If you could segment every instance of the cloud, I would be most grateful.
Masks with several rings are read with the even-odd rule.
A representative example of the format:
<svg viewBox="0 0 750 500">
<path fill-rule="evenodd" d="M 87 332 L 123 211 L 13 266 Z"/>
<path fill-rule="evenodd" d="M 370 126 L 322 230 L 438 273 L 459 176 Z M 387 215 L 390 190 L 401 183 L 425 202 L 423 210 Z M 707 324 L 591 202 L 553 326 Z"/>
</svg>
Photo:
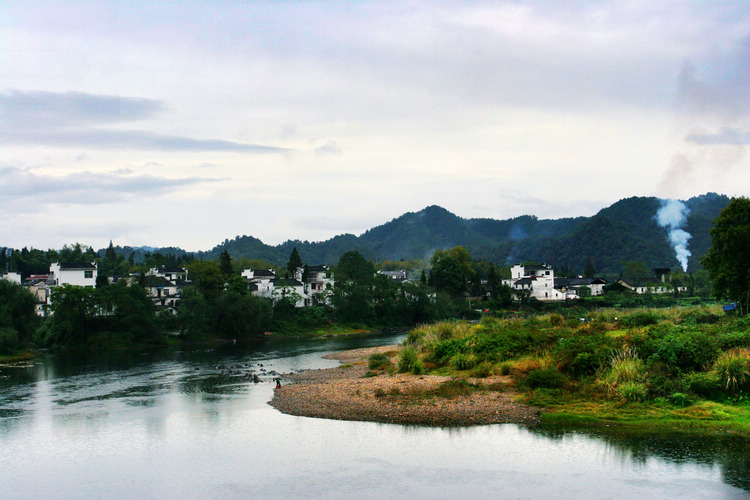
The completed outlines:
<svg viewBox="0 0 750 500">
<path fill-rule="evenodd" d="M 331 155 L 338 155 L 342 153 L 341 148 L 337 145 L 335 141 L 329 140 L 323 145 L 318 147 L 314 149 L 315 154 L 320 156 Z"/>
<path fill-rule="evenodd" d="M 127 122 L 151 118 L 165 109 L 164 102 L 150 99 L 90 94 L 75 92 L 58 92 L 9 90 L 0 94 L 0 119 L 14 122 L 16 126 L 27 127 L 41 126 L 48 128 L 78 126 L 92 124 Z"/>
<path fill-rule="evenodd" d="M 181 136 L 166 135 L 140 130 L 120 130 L 100 128 L 95 125 L 109 125 L 151 118 L 166 109 L 163 102 L 154 100 L 73 92 L 59 93 L 36 91 L 25 92 L 14 90 L 0 94 L 0 127 L 4 131 L 0 138 L 0 143 L 44 145 L 56 147 L 81 147 L 104 150 L 115 149 L 125 149 L 161 151 L 262 153 L 290 153 L 290 149 L 215 139 L 199 139 Z"/>
<path fill-rule="evenodd" d="M 85 171 L 61 176 L 41 175 L 30 170 L 13 167 L 1 167 L 0 172 L 0 186 L 4 186 L 0 194 L 0 202 L 4 205 L 13 202 L 22 202 L 29 202 L 44 205 L 51 203 L 59 203 L 85 205 L 92 204 L 102 204 L 121 201 L 127 198 L 159 195 L 191 185 L 215 182 L 219 179 L 200 178 L 194 177 L 172 179 L 149 175 L 130 175 L 130 170 L 118 170 L 106 173 L 96 173 Z"/>
<path fill-rule="evenodd" d="M 685 138 L 686 141 L 699 145 L 741 145 L 750 144 L 750 132 L 742 131 L 735 128 L 724 128 L 718 133 L 713 134 L 701 133 L 694 133 L 688 134 Z"/>
</svg>

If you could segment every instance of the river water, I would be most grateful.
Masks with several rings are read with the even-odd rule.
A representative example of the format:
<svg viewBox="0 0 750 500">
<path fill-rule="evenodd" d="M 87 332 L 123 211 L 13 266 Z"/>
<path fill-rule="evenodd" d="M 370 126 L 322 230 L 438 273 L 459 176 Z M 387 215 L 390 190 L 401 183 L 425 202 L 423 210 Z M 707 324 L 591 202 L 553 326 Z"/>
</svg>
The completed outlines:
<svg viewBox="0 0 750 500">
<path fill-rule="evenodd" d="M 511 424 L 464 428 L 438 428 L 326 420 L 284 415 L 267 404 L 275 390 L 271 373 L 334 366 L 338 362 L 322 359 L 323 354 L 343 349 L 396 343 L 404 337 L 368 336 L 295 341 L 273 340 L 264 343 L 203 350 L 110 354 L 104 357 L 46 355 L 28 367 L 0 368 L 0 498 L 161 498 L 412 498 L 750 498 L 750 441 L 736 438 L 692 438 L 666 434 L 598 432 L 568 429 L 528 428 Z M 261 376 L 260 384 L 247 377 L 251 369 Z"/>
</svg>

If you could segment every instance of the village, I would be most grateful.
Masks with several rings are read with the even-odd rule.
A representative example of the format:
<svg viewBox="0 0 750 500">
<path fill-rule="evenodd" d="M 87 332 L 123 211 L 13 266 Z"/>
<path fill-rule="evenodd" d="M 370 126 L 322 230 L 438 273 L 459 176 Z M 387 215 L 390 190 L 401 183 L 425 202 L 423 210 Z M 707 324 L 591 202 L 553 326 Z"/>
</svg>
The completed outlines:
<svg viewBox="0 0 750 500">
<path fill-rule="evenodd" d="M 556 277 L 554 269 L 548 265 L 515 265 L 510 268 L 511 277 L 502 280 L 502 285 L 509 287 L 514 301 L 522 301 L 532 299 L 542 302 L 563 302 L 605 294 L 605 288 L 618 291 L 626 291 L 637 294 L 664 294 L 687 291 L 686 286 L 675 286 L 670 280 L 670 268 L 655 268 L 651 277 L 638 279 L 618 277 Z M 320 304 L 331 305 L 331 298 L 335 285 L 333 271 L 326 264 L 297 269 L 292 277 L 278 276 L 273 269 L 244 269 L 240 275 L 246 280 L 251 294 L 276 302 L 282 298 L 291 299 L 297 309 Z M 50 265 L 49 273 L 44 275 L 34 274 L 23 279 L 19 273 L 11 272 L 0 275 L 0 279 L 5 279 L 27 287 L 36 299 L 36 311 L 39 316 L 48 316 L 50 309 L 52 288 L 67 285 L 92 288 L 96 286 L 98 273 L 97 262 L 67 264 L 56 262 Z M 185 267 L 152 267 L 142 276 L 135 274 L 124 277 L 108 278 L 109 283 L 124 279 L 130 284 L 140 283 L 146 290 L 158 310 L 167 309 L 174 313 L 186 287 L 194 286 Z M 377 272 L 399 283 L 419 281 L 408 276 L 405 270 Z M 486 291 L 482 296 L 466 296 L 470 301 L 482 301 L 491 295 L 487 281 L 481 283 Z"/>
</svg>

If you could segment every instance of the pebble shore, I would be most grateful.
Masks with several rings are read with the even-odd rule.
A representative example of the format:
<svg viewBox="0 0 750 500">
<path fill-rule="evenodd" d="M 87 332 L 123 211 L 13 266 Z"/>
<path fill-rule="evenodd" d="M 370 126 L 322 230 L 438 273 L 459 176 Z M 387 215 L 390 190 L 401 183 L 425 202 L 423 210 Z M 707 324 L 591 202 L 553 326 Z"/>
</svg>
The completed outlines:
<svg viewBox="0 0 750 500">
<path fill-rule="evenodd" d="M 380 352 L 395 353 L 401 346 L 385 346 L 341 352 L 327 357 L 339 360 L 343 366 L 328 369 L 310 370 L 282 376 L 286 384 L 276 390 L 270 405 L 286 414 L 320 418 L 434 426 L 468 426 L 501 423 L 514 423 L 532 425 L 539 423 L 539 409 L 515 403 L 512 391 L 476 391 L 468 395 L 451 398 L 425 397 L 424 392 L 435 388 L 451 378 L 444 376 L 382 373 L 376 376 L 364 377 L 368 371 L 367 360 L 371 354 Z M 507 377 L 494 376 L 480 381 L 486 386 L 493 384 L 510 382 Z"/>
</svg>

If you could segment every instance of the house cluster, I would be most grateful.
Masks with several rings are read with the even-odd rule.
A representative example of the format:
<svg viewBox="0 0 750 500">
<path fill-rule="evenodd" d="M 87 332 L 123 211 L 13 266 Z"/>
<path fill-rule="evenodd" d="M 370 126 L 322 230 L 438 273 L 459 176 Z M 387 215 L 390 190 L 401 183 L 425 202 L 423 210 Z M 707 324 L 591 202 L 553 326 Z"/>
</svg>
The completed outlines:
<svg viewBox="0 0 750 500">
<path fill-rule="evenodd" d="M 583 277 L 563 278 L 555 278 L 553 267 L 546 265 L 514 265 L 511 269 L 511 278 L 503 280 L 503 284 L 508 285 L 512 290 L 516 299 L 532 297 L 540 301 L 561 301 L 577 299 L 583 295 L 597 296 L 603 294 L 605 286 L 616 284 L 620 289 L 639 294 L 662 294 L 674 292 L 675 286 L 669 282 L 670 269 L 666 268 L 654 269 L 654 277 L 642 279 L 628 279 L 620 277 L 599 277 L 587 278 Z M 688 289 L 683 286 L 678 286 L 678 291 L 683 292 Z M 584 294 L 584 288 L 588 291 Z"/>
<path fill-rule="evenodd" d="M 334 280 L 329 271 L 329 265 L 308 266 L 306 270 L 301 267 L 295 270 L 293 277 L 277 277 L 274 271 L 269 269 L 262 270 L 245 269 L 241 274 L 248 282 L 251 293 L 260 297 L 268 298 L 275 301 L 286 298 L 292 300 L 297 308 L 301 308 L 323 303 L 329 304 L 334 284 Z"/>
<path fill-rule="evenodd" d="M 276 301 L 286 297 L 292 299 L 296 307 L 306 307 L 320 303 L 329 303 L 334 280 L 330 275 L 328 266 L 311 266 L 305 272 L 302 267 L 297 270 L 293 278 L 277 277 L 273 270 L 244 270 L 242 275 L 247 281 L 252 294 Z M 1 275 L 0 278 L 26 286 L 36 298 L 36 312 L 41 316 L 46 316 L 51 302 L 51 292 L 54 287 L 68 285 L 95 288 L 98 274 L 97 262 L 69 264 L 56 262 L 50 265 L 49 273 L 42 275 L 30 275 L 24 281 L 19 273 L 11 272 Z M 168 309 L 174 312 L 185 288 L 194 285 L 189 279 L 187 269 L 178 267 L 174 268 L 161 267 L 149 269 L 144 276 L 132 275 L 124 277 L 108 278 L 110 283 L 123 279 L 130 283 L 139 283 L 144 287 L 158 309 Z"/>
</svg>

